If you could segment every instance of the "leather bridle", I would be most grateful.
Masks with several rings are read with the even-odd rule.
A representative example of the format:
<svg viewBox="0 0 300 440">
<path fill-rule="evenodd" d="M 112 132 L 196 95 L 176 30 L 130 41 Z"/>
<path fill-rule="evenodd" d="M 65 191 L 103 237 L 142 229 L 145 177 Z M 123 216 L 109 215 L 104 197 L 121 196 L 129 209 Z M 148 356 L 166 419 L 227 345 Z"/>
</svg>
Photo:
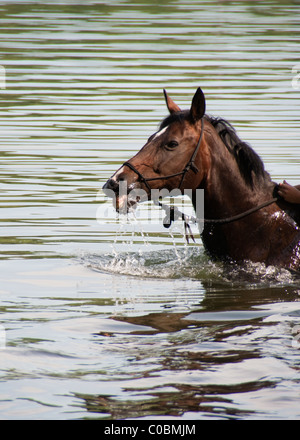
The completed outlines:
<svg viewBox="0 0 300 440">
<path fill-rule="evenodd" d="M 183 170 L 177 173 L 171 174 L 170 175 L 151 178 L 145 178 L 142 173 L 135 168 L 130 162 L 123 163 L 123 166 L 126 166 L 136 173 L 140 179 L 145 185 L 151 193 L 151 188 L 148 182 L 158 180 L 164 180 L 172 178 L 178 176 L 182 176 L 179 187 L 180 191 L 186 175 L 189 170 L 192 170 L 196 175 L 199 171 L 195 163 L 194 163 L 200 147 L 202 141 L 204 130 L 204 121 L 202 117 L 201 122 L 201 133 L 197 144 L 191 157 L 186 165 Z"/>
<path fill-rule="evenodd" d="M 189 222 L 199 223 L 201 221 L 207 224 L 225 224 L 233 222 L 243 218 L 265 207 L 278 201 L 278 197 L 275 197 L 261 204 L 242 213 L 230 217 L 218 219 L 199 219 L 185 215 L 175 207 L 171 207 L 163 204 L 157 200 L 153 200 L 155 204 L 159 206 L 167 212 L 169 213 L 164 221 L 164 227 L 169 227 L 174 220 L 181 219 L 184 223 L 186 231 L 188 231 L 193 239 L 194 239 L 190 229 Z M 158 180 L 164 180 L 182 175 L 179 187 L 180 191 L 185 178 L 185 177 L 189 170 L 192 170 L 196 175 L 199 171 L 195 163 L 196 157 L 200 148 L 204 132 L 204 121 L 202 117 L 201 122 L 201 133 L 198 142 L 190 159 L 182 171 L 172 174 L 164 176 L 149 178 L 145 178 L 141 172 L 133 165 L 129 162 L 122 163 L 136 173 L 140 179 L 151 193 L 151 188 L 148 182 Z M 188 241 L 188 235 L 186 232 L 186 237 Z"/>
</svg>

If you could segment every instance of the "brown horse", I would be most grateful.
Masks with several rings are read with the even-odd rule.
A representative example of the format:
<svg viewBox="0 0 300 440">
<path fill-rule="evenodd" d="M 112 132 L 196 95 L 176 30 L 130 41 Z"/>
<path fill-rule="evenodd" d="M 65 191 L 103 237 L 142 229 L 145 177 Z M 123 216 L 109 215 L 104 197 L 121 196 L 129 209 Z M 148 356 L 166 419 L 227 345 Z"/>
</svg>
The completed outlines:
<svg viewBox="0 0 300 440">
<path fill-rule="evenodd" d="M 205 97 L 200 87 L 194 95 L 190 109 L 183 112 L 164 90 L 167 107 L 170 114 L 162 121 L 158 132 L 152 135 L 142 149 L 133 157 L 119 168 L 103 187 L 104 191 L 113 190 L 117 197 L 117 208 L 122 204 L 129 204 L 128 199 L 119 197 L 119 187 L 121 182 L 126 183 L 128 191 L 137 188 L 144 189 L 149 200 L 152 190 L 165 188 L 170 191 L 177 188 L 182 192 L 186 189 L 190 189 L 192 202 L 195 208 L 196 190 L 200 188 L 204 190 L 205 220 L 201 236 L 205 249 L 212 258 L 233 260 L 238 262 L 246 260 L 284 267 L 294 270 L 300 270 L 300 205 L 290 204 L 281 199 L 277 193 L 278 185 L 271 180 L 270 176 L 265 170 L 262 160 L 249 145 L 241 141 L 232 126 L 226 120 L 205 115 Z"/>
</svg>

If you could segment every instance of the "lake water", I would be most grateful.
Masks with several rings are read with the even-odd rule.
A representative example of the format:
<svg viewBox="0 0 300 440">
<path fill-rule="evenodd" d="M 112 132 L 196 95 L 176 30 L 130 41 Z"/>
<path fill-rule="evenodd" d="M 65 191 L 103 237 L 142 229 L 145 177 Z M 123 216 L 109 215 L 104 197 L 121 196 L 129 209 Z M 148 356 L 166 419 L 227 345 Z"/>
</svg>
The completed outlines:
<svg viewBox="0 0 300 440">
<path fill-rule="evenodd" d="M 208 113 L 229 119 L 242 139 L 249 142 L 262 157 L 274 180 L 299 184 L 300 144 L 299 116 L 300 112 L 300 33 L 300 7 L 297 1 L 213 1 L 172 0 L 156 2 L 146 0 L 88 1 L 2 1 L 0 5 L 1 88 L 0 93 L 0 204 L 1 210 L 0 269 L 0 419 L 117 419 L 128 418 L 219 419 L 300 419 L 300 282 L 287 271 L 256 264 L 228 267 L 210 262 L 204 254 L 200 238 L 196 233 L 197 244 L 186 246 L 180 223 L 171 232 L 163 228 L 158 211 L 146 204 L 140 207 L 135 218 L 118 218 L 100 190 L 107 178 L 142 146 L 166 113 L 162 89 L 166 89 L 180 106 L 187 108 L 197 87 L 201 86 L 206 96 Z M 150 223 L 146 219 L 149 208 L 154 216 Z"/>
</svg>

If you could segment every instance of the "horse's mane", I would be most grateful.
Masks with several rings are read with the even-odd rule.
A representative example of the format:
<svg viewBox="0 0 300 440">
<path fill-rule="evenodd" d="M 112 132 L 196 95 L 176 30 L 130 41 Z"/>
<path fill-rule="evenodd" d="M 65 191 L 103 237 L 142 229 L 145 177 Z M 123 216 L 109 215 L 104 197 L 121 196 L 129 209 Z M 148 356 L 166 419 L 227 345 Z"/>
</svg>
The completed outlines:
<svg viewBox="0 0 300 440">
<path fill-rule="evenodd" d="M 254 183 L 253 178 L 254 176 L 259 179 L 263 179 L 269 176 L 264 167 L 263 161 L 255 151 L 245 142 L 240 139 L 232 125 L 229 122 L 222 118 L 205 115 L 205 119 L 210 122 L 220 137 L 225 146 L 235 159 L 238 165 L 241 174 L 247 184 L 252 187 Z M 190 116 L 190 112 L 187 110 L 173 113 L 166 117 L 160 124 L 160 129 L 161 129 L 174 122 L 182 122 L 185 120 L 189 120 Z"/>
<path fill-rule="evenodd" d="M 212 124 L 226 147 L 235 158 L 241 174 L 248 185 L 253 186 L 253 178 L 255 175 L 258 179 L 267 177 L 268 175 L 265 170 L 263 161 L 255 151 L 250 146 L 250 145 L 240 139 L 232 125 L 227 121 L 221 118 L 209 116 L 204 117 Z"/>
</svg>

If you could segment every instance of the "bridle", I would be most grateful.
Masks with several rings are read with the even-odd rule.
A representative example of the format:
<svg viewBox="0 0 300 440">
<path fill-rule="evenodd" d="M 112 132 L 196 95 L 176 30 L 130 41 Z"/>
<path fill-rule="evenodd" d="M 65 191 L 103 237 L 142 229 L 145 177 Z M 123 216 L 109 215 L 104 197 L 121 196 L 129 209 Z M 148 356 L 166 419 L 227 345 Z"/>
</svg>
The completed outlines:
<svg viewBox="0 0 300 440">
<path fill-rule="evenodd" d="M 195 242 L 189 223 L 190 222 L 198 224 L 203 221 L 206 224 L 227 224 L 241 219 L 257 211 L 278 201 L 278 197 L 275 197 L 261 204 L 242 213 L 230 217 L 218 219 L 199 219 L 194 217 L 188 216 L 180 211 L 177 207 L 173 206 L 171 207 L 162 203 L 158 200 L 153 200 L 154 203 L 166 211 L 167 215 L 163 223 L 166 228 L 169 228 L 174 220 L 181 219 L 184 223 L 187 242 L 189 234 Z M 191 170 L 196 174 L 200 171 L 194 163 L 202 142 L 204 131 L 204 121 L 202 117 L 201 122 L 201 133 L 198 142 L 190 159 L 182 171 L 169 175 L 151 178 L 145 178 L 141 172 L 137 170 L 135 166 L 128 162 L 122 163 L 136 173 L 140 179 L 145 185 L 151 194 L 151 188 L 148 182 L 158 180 L 165 180 L 182 175 L 179 187 L 180 191 L 186 175 L 189 170 Z"/>
<path fill-rule="evenodd" d="M 199 171 L 197 167 L 194 162 L 199 150 L 202 141 L 204 130 L 204 121 L 202 117 L 201 122 L 201 133 L 197 144 L 191 157 L 186 165 L 183 170 L 177 173 L 171 174 L 166 176 L 150 178 L 146 178 L 129 162 L 123 163 L 123 166 L 126 166 L 136 173 L 140 179 L 151 193 L 151 187 L 147 182 L 157 180 L 165 180 L 182 175 L 179 187 L 180 191 L 185 178 L 187 172 L 191 169 L 196 175 Z"/>
</svg>

